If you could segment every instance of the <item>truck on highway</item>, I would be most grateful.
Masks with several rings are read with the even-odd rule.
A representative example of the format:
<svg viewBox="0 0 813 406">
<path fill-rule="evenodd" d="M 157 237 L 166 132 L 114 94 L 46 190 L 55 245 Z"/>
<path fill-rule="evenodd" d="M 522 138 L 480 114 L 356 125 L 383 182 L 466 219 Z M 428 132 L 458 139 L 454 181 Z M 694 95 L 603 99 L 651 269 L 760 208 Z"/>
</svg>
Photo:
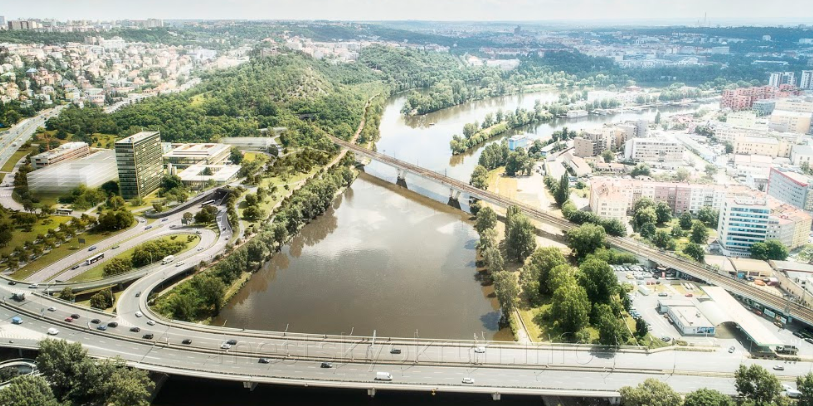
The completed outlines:
<svg viewBox="0 0 813 406">
<path fill-rule="evenodd" d="M 376 375 L 375 380 L 384 381 L 392 381 L 393 379 L 392 375 L 390 373 L 386 372 L 377 372 Z"/>
<path fill-rule="evenodd" d="M 163 265 L 168 264 L 174 261 L 174 259 L 175 259 L 173 255 L 170 255 L 164 258 L 163 257 L 162 263 Z"/>
<path fill-rule="evenodd" d="M 775 351 L 779 354 L 792 355 L 796 355 L 798 352 L 798 348 L 792 345 L 787 345 L 783 346 L 777 346 Z"/>
</svg>

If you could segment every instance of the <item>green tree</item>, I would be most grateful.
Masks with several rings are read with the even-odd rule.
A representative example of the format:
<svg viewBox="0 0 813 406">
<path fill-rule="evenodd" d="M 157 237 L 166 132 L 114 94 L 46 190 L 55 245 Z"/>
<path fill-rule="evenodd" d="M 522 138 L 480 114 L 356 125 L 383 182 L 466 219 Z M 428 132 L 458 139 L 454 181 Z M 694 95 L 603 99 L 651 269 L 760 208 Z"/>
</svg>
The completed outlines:
<svg viewBox="0 0 813 406">
<path fill-rule="evenodd" d="M 664 202 L 659 202 L 655 208 L 655 211 L 658 224 L 664 224 L 669 222 L 672 218 L 672 211 L 668 204 Z"/>
<path fill-rule="evenodd" d="M 575 274 L 572 267 L 566 264 L 554 266 L 548 273 L 548 278 L 545 282 L 549 292 L 555 292 L 560 287 L 575 281 Z"/>
<path fill-rule="evenodd" d="M 679 220 L 679 224 L 682 229 L 687 230 L 691 228 L 692 227 L 693 219 L 691 214 L 689 211 L 685 211 L 680 215 Z"/>
<path fill-rule="evenodd" d="M 683 231 L 680 225 L 681 224 L 674 224 L 672 228 L 670 233 L 672 237 L 677 238 L 681 238 L 683 235 Z"/>
<path fill-rule="evenodd" d="M 614 273 L 612 268 L 605 262 L 601 260 L 593 258 L 589 258 L 582 263 L 579 267 L 578 280 L 580 285 L 584 287 L 589 299 L 593 303 L 610 303 L 611 298 L 616 295 L 618 287 L 618 280 Z"/>
<path fill-rule="evenodd" d="M 150 406 L 149 396 L 155 385 L 146 371 L 128 368 L 121 359 L 114 361 L 107 361 L 107 379 L 104 380 L 103 392 L 106 400 L 105 404 L 111 406 Z"/>
<path fill-rule="evenodd" d="M 753 401 L 756 406 L 763 406 L 771 404 L 779 395 L 782 389 L 781 384 L 777 377 L 772 374 L 764 368 L 758 365 L 749 365 L 751 366 L 740 365 L 735 374 L 735 386 L 739 395 L 748 400 Z"/>
<path fill-rule="evenodd" d="M 481 165 L 477 165 L 473 171 L 471 177 L 470 184 L 475 187 L 486 191 L 488 184 L 488 171 L 485 167 Z"/>
<path fill-rule="evenodd" d="M 669 246 L 672 239 L 669 233 L 664 230 L 658 230 L 653 237 L 652 240 L 656 247 L 663 249 L 665 249 Z"/>
<path fill-rule="evenodd" d="M 486 249 L 483 254 L 484 261 L 489 272 L 493 273 L 502 271 L 504 267 L 504 262 L 502 256 L 498 248 L 492 246 Z"/>
<path fill-rule="evenodd" d="M 705 253 L 703 249 L 700 245 L 693 242 L 688 242 L 684 247 L 682 252 L 698 262 L 704 262 L 704 257 Z"/>
<path fill-rule="evenodd" d="M 103 274 L 105 277 L 110 276 L 122 274 L 128 272 L 132 269 L 132 262 L 129 257 L 123 258 L 117 258 L 112 259 L 106 263 L 103 268 Z"/>
<path fill-rule="evenodd" d="M 75 299 L 75 295 L 73 292 L 72 288 L 66 286 L 60 293 L 59 295 L 60 299 L 68 301 L 72 301 Z"/>
<path fill-rule="evenodd" d="M 606 233 L 613 236 L 625 237 L 627 230 L 625 225 L 620 220 L 616 219 L 610 219 L 608 220 L 602 220 L 601 225 L 605 230 Z"/>
<path fill-rule="evenodd" d="M 600 226 L 588 223 L 571 229 L 566 232 L 566 237 L 569 246 L 572 250 L 576 258 L 580 259 L 600 248 L 604 246 L 606 235 L 605 230 Z"/>
<path fill-rule="evenodd" d="M 554 267 L 567 264 L 567 260 L 559 249 L 555 247 L 541 247 L 536 249 L 530 257 L 525 268 L 534 280 L 538 282 L 539 293 L 546 294 L 553 293 L 554 290 L 549 289 L 550 285 L 548 283 L 550 277 L 549 273 Z"/>
<path fill-rule="evenodd" d="M 712 164 L 707 164 L 706 163 L 704 172 L 709 178 L 713 178 L 717 173 L 718 171 L 717 167 Z"/>
<path fill-rule="evenodd" d="M 206 205 L 198 212 L 194 215 L 195 223 L 206 224 L 212 223 L 215 219 L 217 214 L 218 209 L 214 206 L 210 205 Z"/>
<path fill-rule="evenodd" d="M 635 319 L 636 329 L 636 335 L 640 338 L 642 338 L 646 336 L 648 332 L 648 325 L 646 321 L 639 317 L 639 318 Z M 624 295 L 624 297 L 629 297 L 625 295 Z"/>
<path fill-rule="evenodd" d="M 702 222 L 698 221 L 694 221 L 692 225 L 690 236 L 690 241 L 691 241 L 697 244 L 706 244 L 707 242 L 709 233 L 706 227 Z"/>
<path fill-rule="evenodd" d="M 796 379 L 797 386 L 797 390 L 801 392 L 801 396 L 798 400 L 797 406 L 813 406 L 813 373 L 809 373 L 803 376 L 798 376 Z"/>
<path fill-rule="evenodd" d="M 648 165 L 644 163 L 639 163 L 641 164 L 636 165 L 631 172 L 631 176 L 633 177 L 644 176 L 649 176 L 652 174 Z"/>
<path fill-rule="evenodd" d="M 514 275 L 509 272 L 501 271 L 492 274 L 495 294 L 500 304 L 504 318 L 507 320 L 518 304 L 519 294 L 519 289 Z"/>
<path fill-rule="evenodd" d="M 187 224 L 191 224 L 194 218 L 194 215 L 190 212 L 184 212 L 183 216 L 182 217 L 185 223 Z"/>
<path fill-rule="evenodd" d="M 229 159 L 232 163 L 237 165 L 241 164 L 244 158 L 244 157 L 242 153 L 238 148 L 234 147 L 232 147 L 230 151 Z"/>
<path fill-rule="evenodd" d="M 486 206 L 479 210 L 476 216 L 476 219 L 474 227 L 478 232 L 478 233 L 482 233 L 485 229 L 492 229 L 496 226 L 497 220 L 497 215 L 490 207 Z"/>
<path fill-rule="evenodd" d="M 89 356 L 80 343 L 69 343 L 64 340 L 45 339 L 39 342 L 40 349 L 36 362 L 39 371 L 50 384 L 55 395 L 60 401 L 69 400 L 75 404 L 88 404 L 100 394 L 104 377 L 99 372 L 95 362 Z"/>
<path fill-rule="evenodd" d="M 599 343 L 606 346 L 618 346 L 625 343 L 628 332 L 626 327 L 623 323 L 622 319 L 618 318 L 613 312 L 611 307 L 607 304 L 596 304 L 595 309 L 598 333 L 599 331 Z"/>
<path fill-rule="evenodd" d="M 554 193 L 554 199 L 557 205 L 561 207 L 564 202 L 568 200 L 570 194 L 569 179 L 567 173 L 564 173 L 561 177 L 557 188 Z"/>
<path fill-rule="evenodd" d="M 649 239 L 653 239 L 655 235 L 657 230 L 655 224 L 652 222 L 647 222 L 639 227 L 639 234 L 644 238 Z"/>
<path fill-rule="evenodd" d="M 43 376 L 29 375 L 15 377 L 10 381 L 9 385 L 0 392 L 0 405 L 7 406 L 60 406 L 46 379 Z"/>
<path fill-rule="evenodd" d="M 684 401 L 684 406 L 734 406 L 735 404 L 731 397 L 716 390 L 706 388 L 702 388 L 686 394 Z"/>
<path fill-rule="evenodd" d="M 780 241 L 773 239 L 769 239 L 762 242 L 758 242 L 753 244 L 750 249 L 751 257 L 752 259 L 765 260 L 786 260 L 789 254 L 787 248 Z"/>
<path fill-rule="evenodd" d="M 697 216 L 698 220 L 709 226 L 707 227 L 716 228 L 717 226 L 719 216 L 719 212 L 713 209 L 709 206 L 703 206 L 698 212 Z"/>
<path fill-rule="evenodd" d="M 625 406 L 682 406 L 682 401 L 681 396 L 665 383 L 650 377 L 636 387 L 624 386 L 619 391 L 622 399 L 621 403 Z"/>
<path fill-rule="evenodd" d="M 614 161 L 615 155 L 611 150 L 604 150 L 601 154 L 602 157 L 605 163 L 610 163 Z"/>
<path fill-rule="evenodd" d="M 656 114 L 654 121 L 655 124 L 658 125 L 661 123 L 661 113 L 659 110 Z"/>
<path fill-rule="evenodd" d="M 678 182 L 683 182 L 689 179 L 690 175 L 689 171 L 684 167 L 681 167 L 677 169 L 675 173 L 675 177 Z"/>
<path fill-rule="evenodd" d="M 571 282 L 559 287 L 553 294 L 549 316 L 556 321 L 561 331 L 568 333 L 575 333 L 587 326 L 589 320 L 590 306 L 590 302 L 584 289 L 575 282 Z"/>
<path fill-rule="evenodd" d="M 535 228 L 528 219 L 522 213 L 512 216 L 508 224 L 509 232 L 506 242 L 507 253 L 508 257 L 520 262 L 524 261 L 536 248 Z"/>
<path fill-rule="evenodd" d="M 643 225 L 648 223 L 655 224 L 658 220 L 658 216 L 655 209 L 651 207 L 647 207 L 642 209 L 635 212 L 633 217 L 634 225 L 636 230 L 640 230 Z"/>
</svg>

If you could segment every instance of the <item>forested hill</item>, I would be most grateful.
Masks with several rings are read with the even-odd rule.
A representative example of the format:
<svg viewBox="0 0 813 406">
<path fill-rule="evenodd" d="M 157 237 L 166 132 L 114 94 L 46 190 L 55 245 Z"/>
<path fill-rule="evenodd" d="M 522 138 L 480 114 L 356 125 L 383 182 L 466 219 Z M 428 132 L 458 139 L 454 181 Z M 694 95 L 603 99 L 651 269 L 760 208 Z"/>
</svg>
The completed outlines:
<svg viewBox="0 0 813 406">
<path fill-rule="evenodd" d="M 360 122 L 366 100 L 382 90 L 381 75 L 359 64 L 340 64 L 334 65 L 299 54 L 287 54 L 264 58 L 257 58 L 236 68 L 213 72 L 204 76 L 202 84 L 182 94 L 151 98 L 108 115 L 94 107 L 66 109 L 59 117 L 49 120 L 47 127 L 60 133 L 78 134 L 80 138 L 96 132 L 109 133 L 124 136 L 146 129 L 160 129 L 164 141 L 174 142 L 189 141 L 215 141 L 223 137 L 258 136 L 261 128 L 284 127 L 289 128 L 283 140 L 287 144 L 328 147 L 329 142 L 320 135 L 327 133 L 348 139 Z"/>
</svg>

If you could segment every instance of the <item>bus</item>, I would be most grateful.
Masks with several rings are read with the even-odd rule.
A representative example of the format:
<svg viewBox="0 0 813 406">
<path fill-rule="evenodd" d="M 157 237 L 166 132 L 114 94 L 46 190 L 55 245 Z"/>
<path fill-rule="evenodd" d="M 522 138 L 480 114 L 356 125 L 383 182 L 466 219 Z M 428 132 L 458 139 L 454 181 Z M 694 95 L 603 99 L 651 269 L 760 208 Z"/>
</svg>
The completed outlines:
<svg viewBox="0 0 813 406">
<path fill-rule="evenodd" d="M 56 215 L 71 215 L 73 211 L 72 209 L 62 208 L 58 209 L 56 209 L 55 212 Z"/>
<path fill-rule="evenodd" d="M 213 199 L 211 200 L 209 200 L 202 203 L 201 206 L 202 207 L 209 205 L 213 205 L 215 202 L 215 200 Z"/>
<path fill-rule="evenodd" d="M 90 265 L 104 258 L 104 253 L 100 253 L 86 260 L 86 265 Z"/>
</svg>

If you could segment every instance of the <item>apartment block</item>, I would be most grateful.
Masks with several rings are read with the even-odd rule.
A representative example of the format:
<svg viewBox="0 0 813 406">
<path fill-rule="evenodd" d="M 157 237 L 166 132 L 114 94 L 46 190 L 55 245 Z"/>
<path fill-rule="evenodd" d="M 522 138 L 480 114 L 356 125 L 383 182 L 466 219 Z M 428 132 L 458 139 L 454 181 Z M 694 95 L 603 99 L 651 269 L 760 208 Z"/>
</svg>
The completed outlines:
<svg viewBox="0 0 813 406">
<path fill-rule="evenodd" d="M 775 109 L 770 117 L 770 128 L 777 131 L 805 134 L 810 133 L 811 128 L 811 124 L 813 121 L 813 113 L 809 112 L 786 111 L 784 110 Z"/>
<path fill-rule="evenodd" d="M 666 163 L 675 163 L 683 161 L 684 146 L 679 142 L 675 140 L 663 138 L 634 138 L 626 142 L 624 152 L 625 159 L 637 162 Z"/>
<path fill-rule="evenodd" d="M 786 85 L 795 86 L 796 82 L 794 72 L 772 72 L 769 77 L 769 86 L 776 88 L 778 88 L 782 85 Z"/>
<path fill-rule="evenodd" d="M 735 195 L 726 199 L 720 212 L 720 217 L 718 223 L 718 240 L 725 254 L 731 256 L 750 256 L 750 248 L 755 243 L 765 241 L 768 234 L 770 211 L 765 197 L 748 195 Z"/>
<path fill-rule="evenodd" d="M 140 132 L 136 134 L 115 142 L 115 149 L 121 193 L 123 198 L 128 199 L 145 196 L 158 188 L 162 177 L 162 151 L 159 132 Z"/>
<path fill-rule="evenodd" d="M 32 157 L 31 160 L 31 164 L 34 169 L 39 169 L 61 162 L 81 158 L 90 155 L 90 150 L 88 144 L 83 142 L 68 142 L 52 150 L 41 153 Z"/>
<path fill-rule="evenodd" d="M 800 145 L 794 145 L 791 150 L 791 154 L 790 158 L 793 165 L 800 166 L 805 163 L 809 166 L 813 167 L 813 163 L 811 161 L 813 158 L 813 147 L 808 144 L 802 144 Z"/>
<path fill-rule="evenodd" d="M 794 112 L 805 113 L 809 113 L 813 114 L 813 98 L 807 97 L 809 98 L 793 98 L 779 99 L 775 101 L 775 110 L 787 111 Z"/>
<path fill-rule="evenodd" d="M 761 155 L 773 157 L 789 157 L 793 144 L 784 139 L 780 139 L 772 137 L 739 136 L 735 139 L 733 145 L 735 154 L 752 155 Z"/>
<path fill-rule="evenodd" d="M 798 88 L 805 90 L 813 90 L 813 70 L 805 70 L 801 72 L 800 84 Z"/>
<path fill-rule="evenodd" d="M 602 152 L 600 144 L 594 141 L 580 137 L 576 137 L 573 141 L 574 145 L 574 155 L 578 157 L 591 157 L 599 155 Z"/>
<path fill-rule="evenodd" d="M 741 88 L 723 91 L 721 101 L 721 108 L 729 108 L 735 111 L 746 110 L 750 110 L 756 101 L 766 99 L 774 99 L 776 96 L 776 89 L 772 86 L 762 86 L 760 87 Z"/>
<path fill-rule="evenodd" d="M 813 180 L 806 175 L 786 170 L 771 168 L 769 176 L 769 180 L 767 194 L 781 201 L 806 211 L 813 212 Z"/>
</svg>

